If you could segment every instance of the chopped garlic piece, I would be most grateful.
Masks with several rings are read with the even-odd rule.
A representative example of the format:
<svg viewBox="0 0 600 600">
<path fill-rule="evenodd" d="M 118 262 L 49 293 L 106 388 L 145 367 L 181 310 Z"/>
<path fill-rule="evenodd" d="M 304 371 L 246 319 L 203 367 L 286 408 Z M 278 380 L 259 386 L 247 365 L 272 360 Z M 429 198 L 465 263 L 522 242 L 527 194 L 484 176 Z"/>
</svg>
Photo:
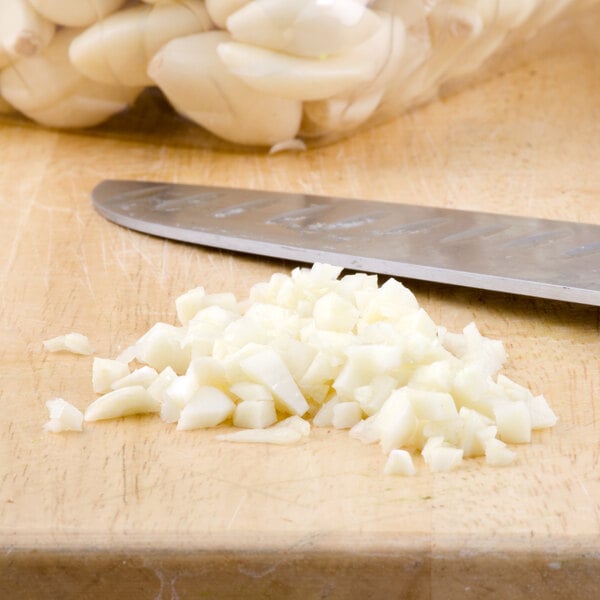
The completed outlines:
<svg viewBox="0 0 600 600">
<path fill-rule="evenodd" d="M 331 330 L 341 332 L 351 331 L 355 324 L 359 315 L 358 309 L 349 301 L 338 294 L 330 291 L 329 293 L 322 296 L 315 302 L 313 315 L 317 329 Z"/>
<path fill-rule="evenodd" d="M 98 398 L 88 406 L 84 415 L 85 421 L 93 421 L 117 418 L 131 415 L 149 413 L 154 413 L 160 411 L 160 404 L 149 393 L 146 389 L 140 386 L 132 386 L 122 388 L 109 392 Z"/>
<path fill-rule="evenodd" d="M 392 393 L 386 401 L 377 415 L 376 421 L 379 431 L 382 449 L 387 455 L 392 450 L 400 447 L 408 443 L 415 431 L 417 425 L 417 421 L 413 407 L 404 389 L 400 389 Z"/>
<path fill-rule="evenodd" d="M 277 420 L 277 416 L 273 400 L 260 400 L 258 401 L 241 401 L 235 408 L 233 419 L 233 423 L 235 427 L 254 429 L 262 429 L 273 425 Z"/>
<path fill-rule="evenodd" d="M 202 356 L 193 359 L 190 364 L 185 374 L 193 377 L 198 386 L 206 385 L 215 387 L 226 390 L 230 387 L 226 372 L 222 362 L 213 357 L 207 356 Z"/>
<path fill-rule="evenodd" d="M 204 301 L 206 294 L 204 287 L 197 287 L 187 292 L 176 298 L 175 303 L 177 315 L 179 320 L 182 325 L 187 325 L 192 318 L 205 306 Z"/>
<path fill-rule="evenodd" d="M 498 340 L 492 340 L 481 335 L 475 323 L 472 322 L 463 329 L 463 334 L 466 346 L 462 358 L 472 364 L 476 364 L 485 375 L 492 375 L 497 373 L 507 359 L 507 355 L 502 342 Z"/>
<path fill-rule="evenodd" d="M 138 350 L 136 344 L 127 347 L 118 354 L 115 360 L 119 362 L 125 363 L 129 363 L 136 359 L 137 354 Z"/>
<path fill-rule="evenodd" d="M 459 415 L 453 398 L 449 393 L 406 388 L 408 396 L 411 402 L 417 418 L 429 421 L 443 421 L 455 418 Z"/>
<path fill-rule="evenodd" d="M 378 442 L 380 440 L 379 431 L 375 422 L 376 416 L 373 415 L 355 424 L 349 431 L 350 436 L 360 441 L 365 444 L 370 444 Z"/>
<path fill-rule="evenodd" d="M 308 405 L 305 399 L 280 356 L 274 349 L 268 347 L 242 360 L 239 367 L 253 380 L 264 385 L 271 391 L 283 410 L 291 414 L 302 415 L 308 410 Z"/>
<path fill-rule="evenodd" d="M 143 366 L 115 381 L 111 384 L 111 388 L 116 389 L 138 385 L 147 388 L 155 381 L 158 376 L 157 372 L 154 368 L 147 366 Z"/>
<path fill-rule="evenodd" d="M 313 418 L 313 422 L 314 426 L 319 427 L 332 427 L 333 423 L 334 409 L 337 404 L 341 402 L 340 398 L 338 396 L 334 396 L 324 403 L 316 414 Z"/>
<path fill-rule="evenodd" d="M 495 438 L 491 438 L 485 442 L 485 451 L 486 463 L 492 466 L 496 466 L 496 467 L 509 465 L 516 459 L 516 453 L 509 449 L 504 442 Z"/>
<path fill-rule="evenodd" d="M 223 441 L 247 443 L 265 443 L 282 445 L 295 443 L 301 440 L 303 436 L 300 432 L 293 428 L 289 427 L 281 427 L 277 428 L 255 429 L 242 430 L 225 434 L 217 435 L 216 439 Z"/>
<path fill-rule="evenodd" d="M 176 373 L 181 374 L 185 373 L 189 365 L 191 352 L 189 348 L 182 347 L 183 329 L 168 324 L 159 322 L 152 327 L 149 331 L 140 338 L 136 344 L 137 353 L 136 357 L 142 362 L 160 371 L 170 365 Z"/>
<path fill-rule="evenodd" d="M 558 418 L 542 394 L 529 399 L 526 403 L 530 416 L 531 426 L 532 429 L 540 429 L 552 427 L 558 422 Z"/>
<path fill-rule="evenodd" d="M 199 387 L 194 378 L 187 375 L 181 376 L 175 375 L 173 378 L 170 374 L 164 377 L 169 378 L 165 384 L 162 394 L 160 414 L 162 420 L 169 423 L 177 422 L 179 418 L 181 410 L 190 399 Z"/>
<path fill-rule="evenodd" d="M 53 352 L 65 351 L 77 354 L 85 355 L 89 355 L 93 353 L 93 349 L 89 340 L 85 335 L 78 333 L 68 333 L 44 341 L 43 344 L 46 350 Z"/>
<path fill-rule="evenodd" d="M 521 401 L 512 402 L 507 401 L 497 404 L 494 408 L 494 412 L 499 438 L 503 441 L 509 443 L 529 443 L 531 439 L 531 419 L 530 414 L 525 402 Z"/>
<path fill-rule="evenodd" d="M 349 429 L 361 421 L 363 415 L 361 407 L 357 402 L 340 402 L 333 407 L 333 415 L 332 424 L 335 429 Z"/>
<path fill-rule="evenodd" d="M 463 449 L 454 448 L 444 443 L 443 438 L 439 437 L 433 437 L 428 440 L 422 451 L 422 456 L 432 472 L 445 472 L 450 471 L 456 468 L 462 463 L 463 457 Z"/>
<path fill-rule="evenodd" d="M 96 357 L 93 359 L 92 374 L 92 384 L 94 393 L 102 394 L 111 390 L 113 383 L 129 374 L 129 368 L 127 364 L 117 360 Z"/>
<path fill-rule="evenodd" d="M 44 430 L 55 433 L 67 431 L 82 431 L 83 415 L 81 411 L 68 402 L 61 398 L 56 398 L 45 402 L 49 412 L 49 421 L 44 424 Z"/>
<path fill-rule="evenodd" d="M 394 449 L 389 453 L 384 469 L 384 473 L 388 475 L 396 475 L 411 476 L 415 474 L 416 470 L 410 453 L 402 449 Z"/>
<path fill-rule="evenodd" d="M 153 398 L 159 402 L 162 402 L 165 390 L 169 387 L 168 386 L 178 377 L 171 367 L 167 367 L 159 373 L 157 378 L 147 387 L 148 391 Z"/>
<path fill-rule="evenodd" d="M 201 386 L 194 394 L 181 410 L 177 426 L 177 430 L 187 430 L 200 428 L 213 427 L 221 423 L 233 415 L 235 409 L 235 405 L 231 399 L 223 392 L 216 388 L 208 386 Z"/>
<path fill-rule="evenodd" d="M 360 405 L 364 413 L 371 416 L 378 412 L 385 401 L 390 395 L 399 385 L 399 381 L 395 378 L 388 375 L 375 375 L 369 384 L 363 386 L 359 386 L 354 389 L 352 394 L 354 398 Z"/>
<path fill-rule="evenodd" d="M 445 442 L 443 436 L 430 436 L 421 451 L 422 455 L 427 462 L 428 459 L 432 450 L 439 447 L 443 446 Z"/>
<path fill-rule="evenodd" d="M 494 437 L 497 431 L 497 427 L 491 425 L 493 421 L 475 410 L 463 407 L 459 410 L 460 424 L 459 434 L 460 440 L 458 444 L 463 450 L 463 457 L 475 457 L 484 455 L 484 444 L 486 437 Z"/>
<path fill-rule="evenodd" d="M 463 450 L 446 446 L 437 448 L 431 450 L 430 456 L 428 462 L 429 467 L 432 472 L 445 472 L 450 471 L 458 467 L 462 463 L 463 457 Z"/>
<path fill-rule="evenodd" d="M 273 394 L 263 385 L 250 382 L 241 382 L 230 386 L 230 392 L 241 400 L 250 402 L 267 401 L 273 400 Z"/>
</svg>

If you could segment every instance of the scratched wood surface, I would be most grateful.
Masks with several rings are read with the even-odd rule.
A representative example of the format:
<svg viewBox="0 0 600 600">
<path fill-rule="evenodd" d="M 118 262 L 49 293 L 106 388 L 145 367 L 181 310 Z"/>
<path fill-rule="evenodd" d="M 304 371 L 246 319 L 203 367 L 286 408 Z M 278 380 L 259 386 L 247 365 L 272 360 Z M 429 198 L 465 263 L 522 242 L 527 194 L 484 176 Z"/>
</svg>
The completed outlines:
<svg viewBox="0 0 600 600">
<path fill-rule="evenodd" d="M 569 598 L 596 599 L 600 576 L 600 311 L 596 308 L 407 281 L 436 322 L 456 331 L 474 319 L 485 334 L 505 341 L 510 357 L 505 373 L 547 397 L 561 419 L 555 429 L 536 433 L 531 444 L 519 447 L 515 466 L 495 470 L 474 459 L 456 473 L 430 475 L 417 458 L 418 476 L 408 479 L 382 477 L 382 453 L 348 438 L 346 433 L 319 429 L 307 442 L 294 447 L 239 446 L 216 443 L 213 431 L 178 433 L 152 416 L 87 425 L 83 434 L 52 435 L 42 432 L 46 400 L 61 395 L 82 409 L 92 400 L 89 357 L 45 353 L 41 341 L 72 330 L 88 334 L 99 356 L 113 356 L 157 321 L 175 322 L 173 298 L 198 284 L 212 291 L 235 291 L 242 299 L 249 286 L 292 264 L 236 255 L 155 239 L 111 225 L 91 210 L 89 190 L 103 177 L 138 178 L 332 194 L 600 223 L 600 69 L 597 51 L 574 34 L 551 54 L 448 99 L 341 142 L 300 154 L 266 155 L 210 151 L 158 141 L 128 141 L 81 134 L 60 134 L 13 123 L 0 127 L 0 598 Z"/>
</svg>

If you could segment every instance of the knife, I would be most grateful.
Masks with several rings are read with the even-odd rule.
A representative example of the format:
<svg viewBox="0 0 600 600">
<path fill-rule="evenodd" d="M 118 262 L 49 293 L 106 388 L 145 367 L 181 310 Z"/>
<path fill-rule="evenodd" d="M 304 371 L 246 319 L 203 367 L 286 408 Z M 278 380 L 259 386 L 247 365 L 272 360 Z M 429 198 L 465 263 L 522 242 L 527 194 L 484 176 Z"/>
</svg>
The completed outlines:
<svg viewBox="0 0 600 600">
<path fill-rule="evenodd" d="M 92 201 L 96 210 L 110 221 L 140 232 L 195 244 L 307 263 L 326 262 L 350 269 L 475 288 L 600 306 L 600 225 L 588 224 L 367 200 L 210 186 L 123 180 L 104 180 L 92 190 Z"/>
</svg>

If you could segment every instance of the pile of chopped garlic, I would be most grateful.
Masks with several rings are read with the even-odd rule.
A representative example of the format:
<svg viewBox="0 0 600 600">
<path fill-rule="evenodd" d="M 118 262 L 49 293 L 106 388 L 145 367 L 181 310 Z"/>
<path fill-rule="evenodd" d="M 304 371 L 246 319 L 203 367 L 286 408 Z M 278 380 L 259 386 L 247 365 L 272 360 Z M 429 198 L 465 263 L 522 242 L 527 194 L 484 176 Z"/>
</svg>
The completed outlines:
<svg viewBox="0 0 600 600">
<path fill-rule="evenodd" d="M 350 436 L 367 444 L 379 444 L 387 458 L 384 473 L 414 475 L 413 455 L 419 451 L 432 472 L 442 472 L 458 468 L 465 458 L 485 456 L 487 464 L 500 467 L 512 463 L 516 454 L 506 445 L 530 442 L 532 430 L 554 426 L 558 419 L 545 399 L 499 373 L 507 357 L 502 343 L 482 336 L 473 322 L 458 334 L 436 325 L 405 286 L 393 278 L 378 286 L 377 276 L 360 273 L 340 276 L 342 268 L 317 263 L 310 268 L 295 268 L 290 275 L 278 273 L 251 288 L 248 301 L 239 302 L 232 293 L 209 294 L 197 287 L 176 299 L 176 310 L 181 326 L 158 323 L 116 359 L 94 358 L 92 382 L 97 399 L 88 406 L 83 417 L 87 422 L 145 413 L 158 413 L 163 421 L 176 424 L 177 431 L 231 424 L 239 430 L 218 435 L 218 439 L 234 442 L 294 443 L 309 435 L 312 427 L 348 429 Z M 60 413 L 73 422 L 73 415 L 61 402 L 53 408 L 51 431 L 60 431 Z M 130 371 L 129 362 L 143 365 Z"/>
</svg>

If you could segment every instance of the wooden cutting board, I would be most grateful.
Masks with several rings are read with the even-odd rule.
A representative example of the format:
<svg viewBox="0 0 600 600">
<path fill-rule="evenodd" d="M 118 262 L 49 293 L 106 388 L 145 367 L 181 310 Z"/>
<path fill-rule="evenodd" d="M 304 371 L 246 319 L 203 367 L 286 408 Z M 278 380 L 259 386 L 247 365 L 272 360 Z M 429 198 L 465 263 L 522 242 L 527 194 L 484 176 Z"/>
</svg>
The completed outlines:
<svg viewBox="0 0 600 600">
<path fill-rule="evenodd" d="M 251 285 L 293 265 L 174 243 L 131 232 L 104 221 L 90 206 L 90 189 L 104 177 L 136 178 L 330 194 L 600 223 L 600 69 L 597 52 L 576 34 L 563 41 L 553 53 L 450 98 L 333 145 L 296 154 L 272 155 L 206 150 L 172 144 L 156 135 L 146 142 L 83 134 L 59 134 L 19 124 L 0 125 L 0 532 L 0 598 L 220 598 L 292 599 L 393 598 L 597 598 L 600 585 L 600 309 L 407 281 L 436 322 L 457 331 L 474 319 L 485 335 L 504 340 L 510 356 L 504 373 L 547 397 L 561 419 L 553 430 L 536 432 L 531 444 L 517 447 L 517 464 L 503 470 L 486 467 L 482 460 L 470 460 L 457 472 L 431 475 L 417 457 L 418 474 L 412 478 L 383 477 L 384 457 L 377 447 L 363 446 L 340 431 L 315 430 L 308 442 L 290 447 L 225 445 L 214 440 L 214 431 L 178 432 L 151 416 L 87 425 L 83 434 L 44 434 L 45 401 L 59 395 L 83 409 L 92 399 L 89 357 L 45 353 L 41 341 L 72 330 L 88 335 L 99 356 L 113 357 L 157 321 L 175 322 L 174 297 L 200 284 L 212 292 L 233 291 L 242 299 Z"/>
</svg>

